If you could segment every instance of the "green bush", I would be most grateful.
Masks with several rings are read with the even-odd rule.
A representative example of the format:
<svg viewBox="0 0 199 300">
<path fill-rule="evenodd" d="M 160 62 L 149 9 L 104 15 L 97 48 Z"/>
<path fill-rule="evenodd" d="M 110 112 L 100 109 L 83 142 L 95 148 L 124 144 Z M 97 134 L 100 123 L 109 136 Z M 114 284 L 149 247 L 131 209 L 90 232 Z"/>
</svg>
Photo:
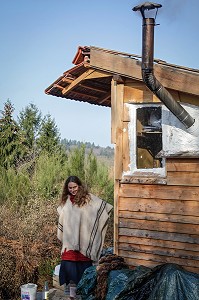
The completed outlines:
<svg viewBox="0 0 199 300">
<path fill-rule="evenodd" d="M 58 154 L 50 155 L 47 153 L 41 153 L 39 157 L 37 158 L 35 166 L 34 173 L 32 179 L 34 190 L 36 194 L 42 197 L 47 198 L 57 197 L 60 192 L 60 189 L 62 189 L 62 183 L 65 178 L 66 168 L 66 160 L 64 163 L 62 156 Z"/>
<path fill-rule="evenodd" d="M 0 167 L 0 187 L 1 193 L 0 200 L 0 204 L 7 203 L 9 203 L 13 205 L 17 205 L 25 204 L 31 193 L 31 183 L 28 172 L 25 170 L 17 170 L 11 167 L 7 169 L 7 170 L 2 167 L 1 169 Z"/>
<path fill-rule="evenodd" d="M 110 178 L 109 171 L 109 170 L 106 165 L 103 164 L 98 162 L 97 167 L 97 171 L 95 177 L 95 181 L 94 181 L 91 189 L 92 193 L 98 195 L 98 196 L 112 204 L 113 204 L 114 196 L 114 182 L 112 178 Z"/>
</svg>

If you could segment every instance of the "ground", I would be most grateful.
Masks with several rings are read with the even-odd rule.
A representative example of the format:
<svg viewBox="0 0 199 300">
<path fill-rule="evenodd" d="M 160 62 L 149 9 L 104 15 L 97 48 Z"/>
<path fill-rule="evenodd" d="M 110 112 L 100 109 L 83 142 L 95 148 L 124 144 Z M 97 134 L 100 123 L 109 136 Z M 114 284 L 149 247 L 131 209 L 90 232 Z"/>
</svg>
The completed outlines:
<svg viewBox="0 0 199 300">
<path fill-rule="evenodd" d="M 70 298 L 68 296 L 64 295 L 64 294 L 63 290 L 52 288 L 54 289 L 50 289 L 49 294 L 49 300 L 70 300 Z M 41 293 L 42 292 L 37 292 L 37 299 L 35 300 L 42 300 Z"/>
</svg>

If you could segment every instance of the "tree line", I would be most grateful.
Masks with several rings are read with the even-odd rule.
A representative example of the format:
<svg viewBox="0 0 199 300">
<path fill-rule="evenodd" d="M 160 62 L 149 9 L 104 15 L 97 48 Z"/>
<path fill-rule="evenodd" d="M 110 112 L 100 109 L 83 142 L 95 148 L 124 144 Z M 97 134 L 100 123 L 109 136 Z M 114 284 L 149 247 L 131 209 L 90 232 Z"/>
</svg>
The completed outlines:
<svg viewBox="0 0 199 300">
<path fill-rule="evenodd" d="M 0 183 L 1 194 L 0 199 L 0 203 L 10 203 L 18 205 L 24 204 L 38 196 L 44 199 L 52 197 L 58 197 L 65 178 L 71 175 L 75 175 L 79 176 L 92 192 L 110 202 L 113 202 L 113 180 L 110 175 L 108 167 L 97 159 L 93 152 L 93 147 L 91 146 L 89 152 L 86 149 L 88 145 L 81 143 L 72 148 L 67 144 L 67 140 L 61 141 L 60 134 L 54 119 L 49 114 L 44 117 L 35 104 L 30 104 L 20 111 L 16 121 L 13 116 L 14 106 L 9 99 L 4 104 L 4 108 L 1 112 L 0 119 L 0 174 L 1 178 Z"/>
<path fill-rule="evenodd" d="M 114 149 L 111 147 L 110 146 L 102 147 L 98 145 L 95 145 L 93 141 L 93 143 L 89 142 L 82 142 L 75 140 L 67 139 L 65 138 L 61 140 L 61 144 L 65 146 L 67 150 L 68 149 L 71 149 L 75 147 L 81 147 L 83 144 L 85 147 L 87 152 L 89 152 L 92 148 L 93 153 L 98 157 L 98 156 L 102 156 L 111 159 L 113 162 L 114 153 Z"/>
</svg>

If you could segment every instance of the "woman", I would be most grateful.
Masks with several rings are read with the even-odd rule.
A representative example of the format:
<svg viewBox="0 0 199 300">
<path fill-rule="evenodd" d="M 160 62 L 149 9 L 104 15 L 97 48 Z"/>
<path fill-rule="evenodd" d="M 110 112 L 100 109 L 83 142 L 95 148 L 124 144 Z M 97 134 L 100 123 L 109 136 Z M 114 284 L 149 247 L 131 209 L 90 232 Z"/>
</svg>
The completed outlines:
<svg viewBox="0 0 199 300">
<path fill-rule="evenodd" d="M 75 295 L 74 283 L 77 285 L 81 278 L 85 269 L 91 266 L 93 261 L 98 261 L 103 245 L 108 222 L 109 216 L 112 206 L 101 199 L 89 193 L 77 176 L 71 176 L 65 181 L 61 198 L 61 203 L 57 210 L 59 215 L 58 230 L 58 239 L 62 241 L 61 264 L 59 277 L 60 281 L 60 285 L 65 284 L 73 283 L 73 287 L 70 287 L 70 296 L 72 300 Z"/>
</svg>

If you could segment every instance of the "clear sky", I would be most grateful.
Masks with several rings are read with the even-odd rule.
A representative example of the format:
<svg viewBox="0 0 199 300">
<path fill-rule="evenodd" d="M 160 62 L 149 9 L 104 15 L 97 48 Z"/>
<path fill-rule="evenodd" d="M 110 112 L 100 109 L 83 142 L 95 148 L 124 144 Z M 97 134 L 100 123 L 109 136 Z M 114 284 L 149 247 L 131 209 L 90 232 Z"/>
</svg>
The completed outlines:
<svg viewBox="0 0 199 300">
<path fill-rule="evenodd" d="M 14 106 L 16 115 L 30 103 L 34 103 L 44 116 L 49 113 L 56 123 L 63 138 L 95 143 L 96 145 L 111 146 L 111 128 L 110 109 L 70 100 L 45 95 L 44 90 L 61 75 L 73 66 L 72 61 L 76 53 L 78 46 L 94 46 L 141 55 L 142 29 L 142 22 L 141 17 L 137 12 L 133 12 L 131 8 L 145 1 L 124 0 L 13 0 L 0 0 L 0 110 L 2 110 L 6 100 L 10 99 Z M 199 69 L 199 41 L 198 24 L 199 0 L 161 0 L 156 2 L 163 5 L 158 14 L 157 21 L 160 25 L 155 27 L 155 58 L 159 58 L 173 64 Z"/>
</svg>

